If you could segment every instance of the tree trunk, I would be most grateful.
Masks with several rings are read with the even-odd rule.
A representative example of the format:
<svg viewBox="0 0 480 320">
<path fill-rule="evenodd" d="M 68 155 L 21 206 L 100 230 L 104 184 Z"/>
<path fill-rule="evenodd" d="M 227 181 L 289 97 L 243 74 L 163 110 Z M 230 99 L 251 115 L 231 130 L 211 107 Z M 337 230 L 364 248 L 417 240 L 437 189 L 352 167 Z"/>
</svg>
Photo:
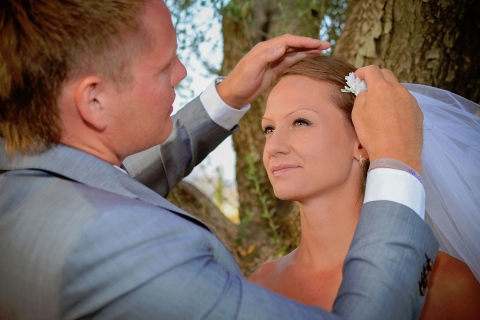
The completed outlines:
<svg viewBox="0 0 480 320">
<path fill-rule="evenodd" d="M 335 49 L 334 55 L 343 58 L 358 67 L 375 64 L 383 68 L 391 69 L 401 82 L 419 83 L 446 89 L 478 103 L 480 102 L 480 67 L 478 63 L 480 56 L 480 22 L 478 18 L 480 13 L 480 2 L 472 0 L 443 0 L 439 1 L 411 0 L 367 0 L 355 2 Z"/>
<path fill-rule="evenodd" d="M 254 101 L 251 105 L 251 109 L 239 123 L 240 129 L 233 136 L 234 148 L 237 156 L 236 175 L 239 196 L 241 225 L 239 242 L 240 250 L 248 254 L 243 255 L 241 265 L 246 275 L 252 272 L 261 263 L 281 255 L 297 246 L 299 239 L 299 227 L 298 220 L 289 218 L 285 219 L 295 206 L 291 203 L 275 198 L 262 161 L 264 138 L 261 128 L 261 121 L 265 108 L 267 92 Z M 240 0 L 232 0 L 223 12 L 224 59 L 221 74 L 227 75 L 241 58 L 256 44 L 267 39 L 286 33 L 293 33 L 314 37 L 318 37 L 320 23 L 322 14 L 319 2 L 291 0 L 281 2 L 270 0 L 245 2 Z"/>
</svg>

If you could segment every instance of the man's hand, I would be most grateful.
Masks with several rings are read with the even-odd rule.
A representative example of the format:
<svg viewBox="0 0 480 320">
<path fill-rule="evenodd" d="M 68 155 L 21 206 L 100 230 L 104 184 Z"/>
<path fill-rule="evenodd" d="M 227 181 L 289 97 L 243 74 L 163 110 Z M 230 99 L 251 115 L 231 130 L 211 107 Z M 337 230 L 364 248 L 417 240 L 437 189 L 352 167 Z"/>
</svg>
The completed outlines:
<svg viewBox="0 0 480 320">
<path fill-rule="evenodd" d="M 224 102 L 228 105 L 235 108 L 239 108 L 251 102 L 265 90 L 271 83 L 279 72 L 285 68 L 290 66 L 308 56 L 318 55 L 324 50 L 329 48 L 330 44 L 327 42 L 305 37 L 295 36 L 286 34 L 282 36 L 257 44 L 245 57 L 241 59 L 229 76 L 221 83 L 217 87 L 218 93 Z"/>
<path fill-rule="evenodd" d="M 371 161 L 380 158 L 390 158 L 398 160 L 408 165 L 420 173 L 422 172 L 421 157 L 423 138 L 422 126 L 423 122 L 423 113 L 420 109 L 416 100 L 405 87 L 400 84 L 392 72 L 386 69 L 380 69 L 376 66 L 372 65 L 359 69 L 355 72 L 356 76 L 366 81 L 368 90 L 362 92 L 357 96 L 352 113 L 352 118 L 359 140 L 368 152 Z"/>
</svg>

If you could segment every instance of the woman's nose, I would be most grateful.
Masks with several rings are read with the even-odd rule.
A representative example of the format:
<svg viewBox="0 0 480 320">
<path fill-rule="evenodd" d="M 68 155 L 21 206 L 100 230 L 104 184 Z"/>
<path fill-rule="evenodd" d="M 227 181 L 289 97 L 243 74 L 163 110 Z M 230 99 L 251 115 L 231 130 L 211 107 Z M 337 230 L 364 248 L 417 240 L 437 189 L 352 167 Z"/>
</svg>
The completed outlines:
<svg viewBox="0 0 480 320">
<path fill-rule="evenodd" d="M 287 134 L 277 129 L 273 132 L 267 137 L 264 149 L 265 152 L 272 157 L 275 157 L 284 154 L 288 154 L 290 151 L 290 147 L 289 147 Z"/>
</svg>

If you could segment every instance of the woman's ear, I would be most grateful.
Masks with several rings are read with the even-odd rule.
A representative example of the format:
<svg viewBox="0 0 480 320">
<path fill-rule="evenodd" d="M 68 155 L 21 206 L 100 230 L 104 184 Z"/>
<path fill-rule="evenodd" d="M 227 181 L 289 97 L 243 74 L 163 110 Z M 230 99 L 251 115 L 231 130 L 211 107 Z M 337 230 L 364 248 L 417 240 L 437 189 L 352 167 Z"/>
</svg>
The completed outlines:
<svg viewBox="0 0 480 320">
<path fill-rule="evenodd" d="M 358 161 L 360 160 L 360 156 L 362 156 L 362 160 L 366 160 L 369 159 L 369 156 L 367 151 L 362 145 L 359 141 L 357 137 L 353 152 L 354 154 L 354 158 Z"/>
<path fill-rule="evenodd" d="M 106 109 L 100 96 L 101 93 L 99 87 L 102 83 L 102 79 L 97 76 L 88 76 L 82 79 L 76 89 L 75 94 L 75 104 L 80 116 L 87 125 L 97 131 L 102 131 L 106 129 L 107 125 Z"/>
<path fill-rule="evenodd" d="M 357 150 L 358 155 L 361 155 L 363 160 L 365 160 L 369 159 L 369 156 L 367 150 L 363 147 L 361 143 L 358 143 Z"/>
</svg>

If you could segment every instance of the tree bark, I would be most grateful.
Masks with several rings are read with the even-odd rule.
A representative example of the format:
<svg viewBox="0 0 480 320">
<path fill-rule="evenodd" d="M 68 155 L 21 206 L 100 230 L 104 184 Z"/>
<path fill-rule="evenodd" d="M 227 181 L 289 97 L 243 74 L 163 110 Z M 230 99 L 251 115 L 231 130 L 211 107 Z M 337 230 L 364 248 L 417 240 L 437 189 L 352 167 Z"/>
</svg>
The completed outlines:
<svg viewBox="0 0 480 320">
<path fill-rule="evenodd" d="M 471 0 L 458 1 L 454 0 L 429 1 L 415 0 L 366 0 L 355 2 L 335 49 L 334 55 L 343 58 L 358 67 L 373 64 L 392 70 L 401 82 L 419 83 L 445 89 L 458 94 L 478 103 L 480 102 L 480 68 L 478 63 L 480 56 L 480 23 L 478 17 L 480 13 L 480 2 Z"/>
</svg>

